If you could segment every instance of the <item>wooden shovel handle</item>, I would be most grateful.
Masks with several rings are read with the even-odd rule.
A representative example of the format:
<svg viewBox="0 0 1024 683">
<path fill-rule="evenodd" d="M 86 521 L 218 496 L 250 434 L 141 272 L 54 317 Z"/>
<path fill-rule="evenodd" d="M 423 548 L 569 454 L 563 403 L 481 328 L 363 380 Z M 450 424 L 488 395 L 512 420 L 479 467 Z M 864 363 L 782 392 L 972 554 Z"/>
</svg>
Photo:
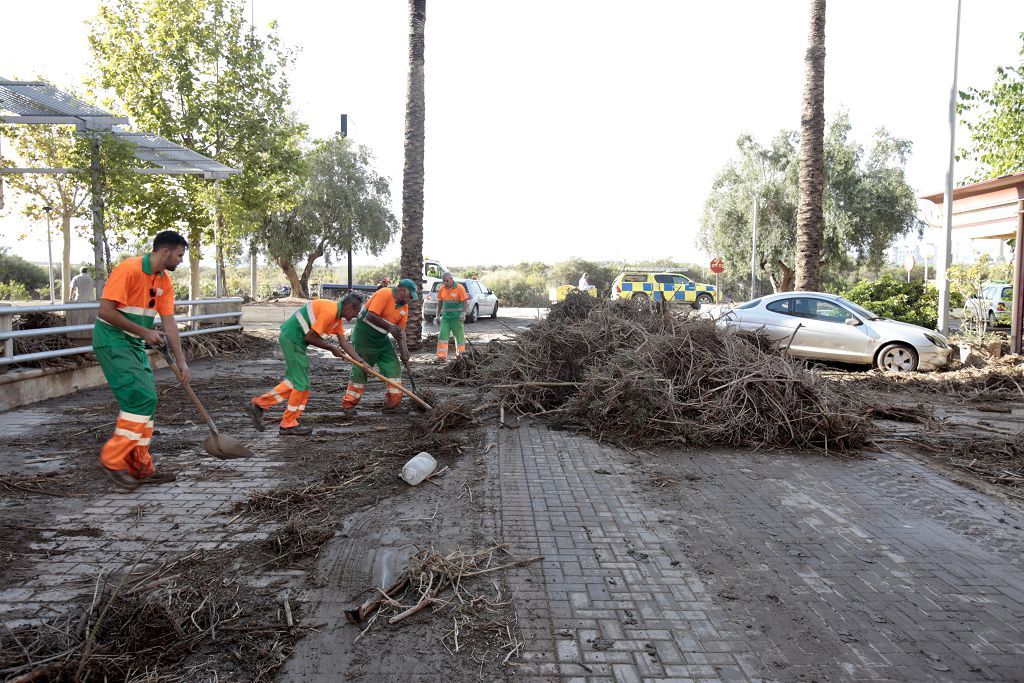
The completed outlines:
<svg viewBox="0 0 1024 683">
<path fill-rule="evenodd" d="M 214 435 L 219 435 L 219 433 L 213 419 L 206 410 L 195 393 L 189 385 L 183 382 L 183 376 L 175 361 L 171 356 L 168 347 L 167 342 L 165 337 L 165 343 L 159 347 L 168 365 L 178 380 L 180 385 L 192 401 Z"/>
<path fill-rule="evenodd" d="M 391 386 L 396 388 L 411 399 L 427 410 L 433 409 L 428 403 L 421 399 L 412 392 L 407 389 L 401 384 L 384 376 L 367 365 L 358 363 L 346 353 L 342 357 Z"/>
</svg>

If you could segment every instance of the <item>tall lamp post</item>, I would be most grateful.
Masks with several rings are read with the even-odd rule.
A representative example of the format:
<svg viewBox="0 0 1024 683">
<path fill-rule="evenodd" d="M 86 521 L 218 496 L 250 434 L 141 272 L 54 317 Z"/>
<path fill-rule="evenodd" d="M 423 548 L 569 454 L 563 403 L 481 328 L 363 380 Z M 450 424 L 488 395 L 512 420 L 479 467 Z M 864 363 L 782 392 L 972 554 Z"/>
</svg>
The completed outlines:
<svg viewBox="0 0 1024 683">
<path fill-rule="evenodd" d="M 53 271 L 52 264 L 52 254 L 51 231 L 50 217 L 53 210 L 53 206 L 47 205 L 42 208 L 46 215 L 47 231 L 48 267 L 49 292 L 51 305 L 55 304 L 55 292 Z"/>
<path fill-rule="evenodd" d="M 944 238 L 940 261 L 936 265 L 936 283 L 938 290 L 938 323 L 939 333 L 949 334 L 949 291 L 948 270 L 951 266 L 954 176 L 957 84 L 960 36 L 960 27 L 962 0 L 957 0 L 952 79 L 949 97 L 948 113 L 949 131 L 949 153 L 944 200 L 945 217 L 944 226 Z"/>
</svg>

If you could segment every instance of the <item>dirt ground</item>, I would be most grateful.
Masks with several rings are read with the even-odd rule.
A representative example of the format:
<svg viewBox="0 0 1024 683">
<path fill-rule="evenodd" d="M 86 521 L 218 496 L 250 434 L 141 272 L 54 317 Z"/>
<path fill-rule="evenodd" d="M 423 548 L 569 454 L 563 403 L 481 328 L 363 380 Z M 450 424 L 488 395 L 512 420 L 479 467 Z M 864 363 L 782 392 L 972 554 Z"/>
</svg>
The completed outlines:
<svg viewBox="0 0 1024 683">
<path fill-rule="evenodd" d="M 163 680 L 339 680 L 385 680 L 401 674 L 447 680 L 494 680 L 514 676 L 521 654 L 514 589 L 500 570 L 466 581 L 461 596 L 449 597 L 392 627 L 383 617 L 369 624 L 347 624 L 343 613 L 371 597 L 363 589 L 394 583 L 415 556 L 492 549 L 486 568 L 526 558 L 505 554 L 496 505 L 502 484 L 485 475 L 485 461 L 497 438 L 495 414 L 483 390 L 444 384 L 437 369 L 429 365 L 431 342 L 413 358 L 417 384 L 442 401 L 460 402 L 474 423 L 441 432 L 424 415 L 382 416 L 383 387 L 372 384 L 357 418 L 343 418 L 339 407 L 348 368 L 318 353 L 311 361 L 313 391 L 303 422 L 318 428 L 313 438 L 281 441 L 271 418 L 267 433 L 255 432 L 240 406 L 279 381 L 282 368 L 270 329 L 260 329 L 244 352 L 193 363 L 195 390 L 209 406 L 221 430 L 249 444 L 259 456 L 256 464 L 212 460 L 201 451 L 206 429 L 167 371 L 158 372 L 159 403 L 153 447 L 159 469 L 176 473 L 177 483 L 115 495 L 96 468 L 95 457 L 109 433 L 118 408 L 107 388 L 87 391 L 6 414 L 4 452 L 0 458 L 0 605 L 8 630 L 0 636 L 0 674 L 7 678 L 37 672 L 40 680 L 67 680 L 80 665 L 84 680 L 125 679 L 156 671 Z M 970 487 L 1014 504 L 1024 500 L 1021 451 L 1016 436 L 1024 426 L 1024 390 L 982 381 L 958 393 L 937 382 L 891 382 L 870 373 L 836 372 L 834 379 L 857 390 L 876 411 L 871 448 L 910 455 Z M 701 479 L 681 454 L 636 464 L 635 479 L 667 508 L 682 488 Z M 438 458 L 441 475 L 413 489 L 398 478 L 402 463 L 423 449 Z M 533 319 L 504 317 L 467 328 L 475 344 L 511 334 Z M 722 576 L 729 557 L 707 567 Z"/>
</svg>

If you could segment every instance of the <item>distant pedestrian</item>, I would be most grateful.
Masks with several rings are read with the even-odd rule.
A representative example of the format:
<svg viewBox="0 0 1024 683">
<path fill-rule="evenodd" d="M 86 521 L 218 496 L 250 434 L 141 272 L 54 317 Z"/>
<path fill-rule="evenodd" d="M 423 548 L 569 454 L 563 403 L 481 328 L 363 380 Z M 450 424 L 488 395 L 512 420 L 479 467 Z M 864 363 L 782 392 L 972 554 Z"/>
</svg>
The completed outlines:
<svg viewBox="0 0 1024 683">
<path fill-rule="evenodd" d="M 286 360 L 285 379 L 268 392 L 251 400 L 244 408 L 259 431 L 264 429 L 263 416 L 268 409 L 278 403 L 288 401 L 280 423 L 279 434 L 283 436 L 309 436 L 313 428 L 300 425 L 298 420 L 303 413 L 310 393 L 308 348 L 309 344 L 330 351 L 333 355 L 340 358 L 347 354 L 362 363 L 361 358 L 345 339 L 344 321 L 353 319 L 359 312 L 363 304 L 362 294 L 350 292 L 339 301 L 319 299 L 312 300 L 293 314 L 280 328 L 279 341 Z M 326 342 L 322 336 L 336 334 L 340 345 L 334 346 Z"/>
<path fill-rule="evenodd" d="M 95 301 L 96 296 L 95 283 L 89 272 L 89 267 L 82 267 L 79 274 L 74 277 L 70 283 L 70 295 L 71 301 L 78 302 L 90 302 Z"/>
<path fill-rule="evenodd" d="M 391 282 L 390 278 L 384 276 L 378 284 L 377 283 L 376 289 L 379 290 L 390 286 Z"/>
<path fill-rule="evenodd" d="M 578 284 L 578 289 L 582 292 L 587 293 L 592 287 L 588 281 L 588 275 L 585 271 L 581 277 Z"/>
<path fill-rule="evenodd" d="M 117 486 L 131 491 L 141 483 L 159 483 L 173 479 L 173 475 L 157 475 L 149 449 L 154 429 L 154 419 L 158 397 L 146 346 L 159 347 L 168 344 L 181 372 L 183 385 L 190 382 L 190 373 L 180 342 L 178 330 L 174 317 L 174 292 L 170 274 L 182 261 L 188 243 L 180 233 L 168 230 L 158 233 L 154 238 L 152 251 L 141 257 L 128 258 L 113 269 L 103 289 L 98 318 L 93 331 L 93 349 L 104 375 L 121 408 L 113 435 L 102 448 L 100 463 L 104 471 Z M 162 333 L 153 329 L 158 314 L 161 320 Z"/>
</svg>

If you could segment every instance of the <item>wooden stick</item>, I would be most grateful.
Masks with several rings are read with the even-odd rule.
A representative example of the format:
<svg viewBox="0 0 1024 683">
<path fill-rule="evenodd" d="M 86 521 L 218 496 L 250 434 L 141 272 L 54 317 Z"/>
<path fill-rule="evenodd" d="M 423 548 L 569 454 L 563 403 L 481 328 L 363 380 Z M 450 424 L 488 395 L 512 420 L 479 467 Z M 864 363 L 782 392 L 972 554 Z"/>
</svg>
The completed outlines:
<svg viewBox="0 0 1024 683">
<path fill-rule="evenodd" d="M 397 389 L 427 410 L 432 410 L 432 406 L 417 396 L 401 384 L 384 376 L 367 365 L 357 363 L 352 357 L 347 354 L 343 354 L 343 358 L 372 375 L 383 381 L 389 385 Z"/>
</svg>

